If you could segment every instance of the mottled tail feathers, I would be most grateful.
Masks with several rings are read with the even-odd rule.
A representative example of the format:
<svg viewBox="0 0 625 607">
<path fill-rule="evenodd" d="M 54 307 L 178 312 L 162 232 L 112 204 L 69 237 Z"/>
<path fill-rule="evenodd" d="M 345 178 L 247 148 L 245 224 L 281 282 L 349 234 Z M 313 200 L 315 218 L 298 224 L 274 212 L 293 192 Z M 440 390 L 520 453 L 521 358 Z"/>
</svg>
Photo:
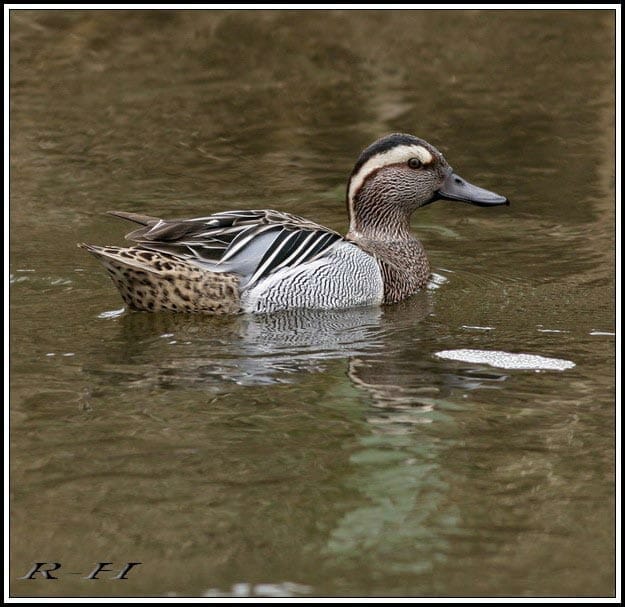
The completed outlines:
<svg viewBox="0 0 625 607">
<path fill-rule="evenodd" d="M 79 247 L 83 248 L 96 257 L 106 269 L 127 305 L 135 310 L 214 313 L 236 313 L 241 311 L 239 283 L 239 278 L 236 274 L 211 272 L 177 257 L 160 252 L 137 248 L 105 247 L 80 243 Z M 131 213 L 116 214 L 137 223 L 142 223 L 144 219 L 154 220 L 138 214 L 134 220 L 127 216 Z"/>
</svg>

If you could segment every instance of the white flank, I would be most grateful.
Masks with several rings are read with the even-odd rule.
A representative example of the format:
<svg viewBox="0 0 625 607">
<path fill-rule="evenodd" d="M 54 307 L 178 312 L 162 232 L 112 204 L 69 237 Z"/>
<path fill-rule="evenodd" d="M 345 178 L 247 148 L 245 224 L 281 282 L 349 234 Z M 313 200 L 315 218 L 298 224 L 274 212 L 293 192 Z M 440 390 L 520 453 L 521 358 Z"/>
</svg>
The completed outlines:
<svg viewBox="0 0 625 607">
<path fill-rule="evenodd" d="M 355 175 L 351 178 L 349 189 L 349 201 L 353 201 L 355 194 L 361 187 L 367 178 L 372 172 L 385 166 L 399 163 L 406 162 L 411 158 L 418 158 L 424 165 L 432 162 L 433 158 L 432 154 L 424 147 L 419 145 L 400 145 L 389 150 L 378 154 L 366 161 Z"/>
</svg>

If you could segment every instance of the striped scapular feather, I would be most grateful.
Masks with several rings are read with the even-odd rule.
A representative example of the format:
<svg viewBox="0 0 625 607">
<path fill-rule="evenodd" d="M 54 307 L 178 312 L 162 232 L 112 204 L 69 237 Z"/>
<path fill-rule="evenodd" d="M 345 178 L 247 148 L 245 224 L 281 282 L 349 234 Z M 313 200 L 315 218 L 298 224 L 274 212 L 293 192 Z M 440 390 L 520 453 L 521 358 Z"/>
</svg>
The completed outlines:
<svg viewBox="0 0 625 607">
<path fill-rule="evenodd" d="M 114 212 L 110 214 L 142 225 L 125 236 L 141 248 L 162 252 L 196 263 L 211 270 L 240 274 L 244 285 L 249 287 L 263 278 L 285 267 L 293 267 L 309 262 L 322 256 L 338 241 L 345 240 L 340 234 L 313 222 L 291 214 L 270 210 L 246 210 L 221 212 L 204 217 L 171 221 L 136 213 Z"/>
</svg>

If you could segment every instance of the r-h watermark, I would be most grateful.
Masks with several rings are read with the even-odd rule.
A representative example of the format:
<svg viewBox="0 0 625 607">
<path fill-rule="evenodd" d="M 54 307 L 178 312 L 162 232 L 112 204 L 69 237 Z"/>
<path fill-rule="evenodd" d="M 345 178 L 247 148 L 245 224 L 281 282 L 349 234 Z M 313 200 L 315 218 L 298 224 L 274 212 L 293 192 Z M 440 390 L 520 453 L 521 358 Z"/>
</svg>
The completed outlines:
<svg viewBox="0 0 625 607">
<path fill-rule="evenodd" d="M 129 572 L 134 568 L 142 564 L 141 562 L 127 562 L 120 570 L 107 568 L 114 562 L 99 562 L 96 566 L 89 574 L 83 577 L 83 579 L 92 580 L 105 579 L 124 580 L 128 579 Z M 29 573 L 18 579 L 27 580 L 43 579 L 52 580 L 58 580 L 62 574 L 59 571 L 63 565 L 58 562 L 36 562 L 32 568 L 27 572 Z M 101 577 L 98 576 L 106 572 L 116 572 L 116 575 Z M 67 575 L 84 575 L 79 572 L 67 572 Z"/>
</svg>

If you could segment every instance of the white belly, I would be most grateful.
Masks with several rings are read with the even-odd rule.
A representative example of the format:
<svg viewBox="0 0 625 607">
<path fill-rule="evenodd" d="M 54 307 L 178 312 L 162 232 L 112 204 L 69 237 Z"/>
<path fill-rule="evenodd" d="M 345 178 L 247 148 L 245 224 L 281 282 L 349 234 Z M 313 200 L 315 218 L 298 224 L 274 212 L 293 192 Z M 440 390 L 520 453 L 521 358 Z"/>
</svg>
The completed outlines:
<svg viewBox="0 0 625 607">
<path fill-rule="evenodd" d="M 241 294 L 241 303 L 244 311 L 255 313 L 273 312 L 286 309 L 303 308 L 335 309 L 366 305 L 379 305 L 383 299 L 384 286 L 379 266 L 376 260 L 353 244 L 342 241 L 324 256 L 312 262 L 291 268 L 285 268 L 269 276 Z"/>
</svg>

